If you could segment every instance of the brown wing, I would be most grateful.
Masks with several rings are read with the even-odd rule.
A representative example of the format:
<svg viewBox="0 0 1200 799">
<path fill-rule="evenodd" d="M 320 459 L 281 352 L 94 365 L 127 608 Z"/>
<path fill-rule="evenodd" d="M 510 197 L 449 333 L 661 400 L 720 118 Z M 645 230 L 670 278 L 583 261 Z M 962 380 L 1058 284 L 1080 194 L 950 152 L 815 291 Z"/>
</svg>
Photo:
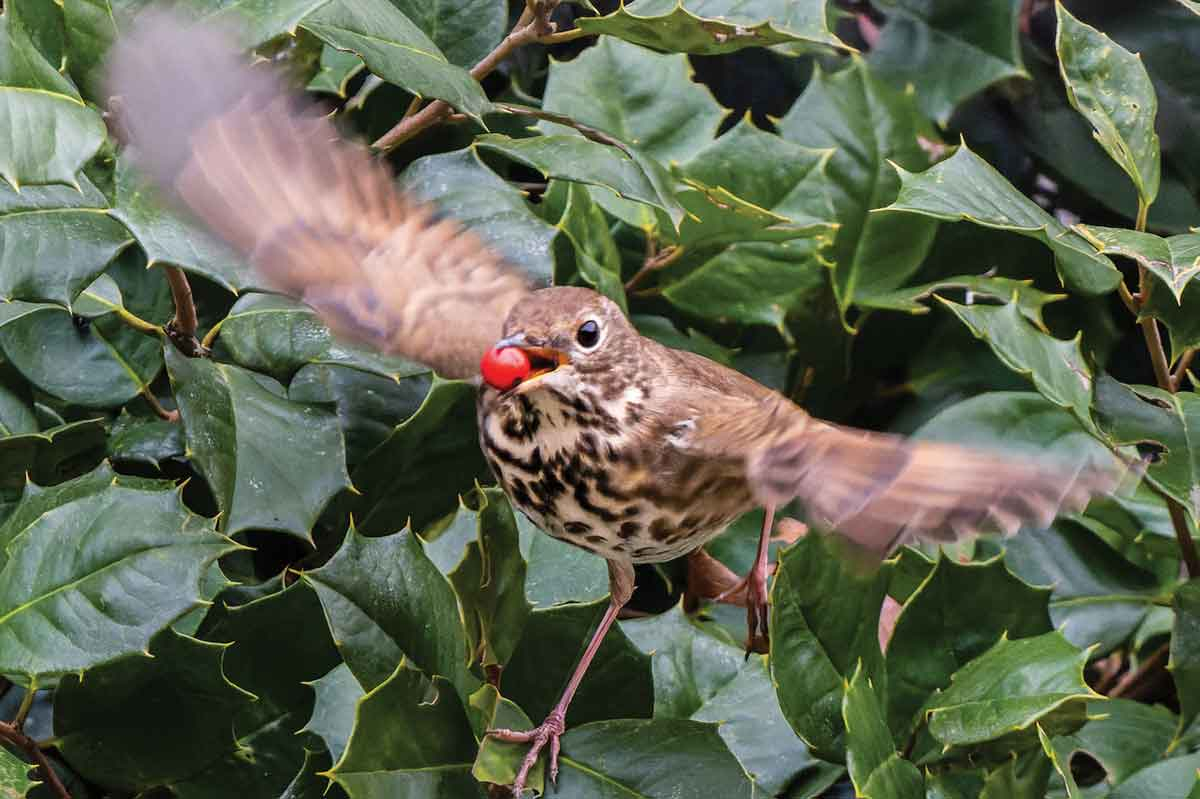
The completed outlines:
<svg viewBox="0 0 1200 799">
<path fill-rule="evenodd" d="M 1013 535 L 1023 524 L 1049 525 L 1062 509 L 1083 510 L 1091 496 L 1114 489 L 1123 471 L 1116 465 L 1068 464 L 1054 460 L 1022 457 L 847 428 L 816 420 L 782 396 L 710 362 L 703 372 L 694 370 L 696 357 L 686 353 L 679 359 L 690 399 L 684 402 L 694 416 L 686 432 L 675 437 L 676 444 L 703 458 L 741 459 L 753 494 L 762 505 L 781 505 L 799 497 L 811 522 L 846 536 L 864 549 L 882 557 L 912 538 L 947 542 L 975 532 L 998 531 Z"/>
<path fill-rule="evenodd" d="M 172 14 L 147 10 L 115 47 L 110 66 L 110 85 L 124 130 L 136 153 L 137 162 L 176 200 L 252 261 L 272 285 L 313 305 L 336 331 L 429 365 L 448 378 L 477 375 L 480 356 L 498 339 L 509 308 L 529 290 L 526 282 L 473 234 L 398 192 L 386 167 L 361 146 L 340 140 L 331 121 L 286 88 L 265 63 L 251 67 L 231 36 L 211 27 L 187 23 Z"/>
</svg>

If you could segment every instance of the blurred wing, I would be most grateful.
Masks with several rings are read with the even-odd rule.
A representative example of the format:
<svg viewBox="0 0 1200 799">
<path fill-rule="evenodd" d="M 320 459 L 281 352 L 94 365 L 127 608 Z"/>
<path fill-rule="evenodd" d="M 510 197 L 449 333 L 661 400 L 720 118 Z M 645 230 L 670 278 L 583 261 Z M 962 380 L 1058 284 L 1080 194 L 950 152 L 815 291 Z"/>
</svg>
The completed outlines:
<svg viewBox="0 0 1200 799">
<path fill-rule="evenodd" d="M 686 446 L 707 457 L 743 455 L 748 483 L 762 505 L 781 505 L 799 497 L 811 522 L 846 536 L 863 549 L 882 557 L 913 538 L 948 542 L 972 533 L 992 531 L 1014 534 L 1024 523 L 1047 527 L 1062 510 L 1081 511 L 1093 495 L 1113 491 L 1120 479 L 1121 469 L 1032 458 L 1017 458 L 956 445 L 922 441 L 842 427 L 815 420 L 782 396 L 772 394 L 749 400 L 734 399 L 718 417 L 699 420 Z"/>
<path fill-rule="evenodd" d="M 233 38 L 214 28 L 185 22 L 175 15 L 153 10 L 142 13 L 130 32 L 116 44 L 110 66 L 110 92 L 118 98 L 122 127 L 136 151 L 138 163 L 177 201 L 182 203 L 215 233 L 249 258 L 274 287 L 312 304 L 336 332 L 427 364 L 446 377 L 476 376 L 480 358 L 499 337 L 508 311 L 529 289 L 522 276 L 460 225 L 401 195 L 387 169 L 360 146 L 340 140 L 331 121 L 286 88 L 266 65 L 250 66 Z"/>
</svg>

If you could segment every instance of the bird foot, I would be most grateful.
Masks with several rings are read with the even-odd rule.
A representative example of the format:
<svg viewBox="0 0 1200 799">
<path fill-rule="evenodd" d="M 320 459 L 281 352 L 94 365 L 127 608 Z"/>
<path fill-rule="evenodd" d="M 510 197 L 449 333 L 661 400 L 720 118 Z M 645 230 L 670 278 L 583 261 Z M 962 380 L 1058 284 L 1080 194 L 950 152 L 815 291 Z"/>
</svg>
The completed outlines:
<svg viewBox="0 0 1200 799">
<path fill-rule="evenodd" d="M 556 783 L 558 772 L 558 758 L 560 747 L 560 737 L 565 731 L 565 710 L 555 709 L 539 726 L 530 730 L 490 729 L 486 734 L 500 741 L 532 744 L 523 760 L 511 788 L 513 798 L 520 799 L 525 789 L 525 783 L 532 768 L 536 763 L 541 750 L 549 743 L 549 776 L 552 783 Z"/>
<path fill-rule="evenodd" d="M 761 567 L 757 566 L 752 567 L 746 578 L 746 600 L 748 635 L 746 647 L 747 657 L 751 651 L 764 652 L 768 651 L 768 622 L 769 614 L 768 591 L 768 566 L 764 563 Z"/>
</svg>

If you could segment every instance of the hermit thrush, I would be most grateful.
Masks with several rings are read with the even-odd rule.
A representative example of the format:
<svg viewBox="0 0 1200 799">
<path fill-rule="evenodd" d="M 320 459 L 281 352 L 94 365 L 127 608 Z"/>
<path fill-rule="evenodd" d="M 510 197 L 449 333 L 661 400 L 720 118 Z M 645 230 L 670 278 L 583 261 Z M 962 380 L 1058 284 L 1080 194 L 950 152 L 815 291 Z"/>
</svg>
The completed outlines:
<svg viewBox="0 0 1200 799">
<path fill-rule="evenodd" d="M 495 730 L 491 735 L 532 744 L 513 788 L 518 795 L 540 750 L 548 744 L 552 777 L 568 704 L 599 644 L 633 589 L 634 564 L 664 561 L 695 550 L 756 505 L 766 509 L 758 557 L 746 581 L 751 634 L 766 627 L 767 542 L 775 508 L 799 497 L 812 524 L 835 531 L 880 556 L 915 536 L 944 542 L 988 526 L 1011 534 L 1025 521 L 1047 526 L 1063 505 L 1077 509 L 1114 482 L 1111 474 L 849 429 L 816 420 L 781 395 L 724 366 L 640 336 L 614 303 L 587 288 L 559 287 L 535 291 L 475 235 L 397 192 L 384 166 L 360 147 L 339 140 L 330 121 L 292 96 L 267 68 L 247 66 L 235 45 L 218 32 L 148 12 L 115 49 L 111 86 L 141 166 L 175 199 L 251 260 L 275 286 L 308 302 L 340 333 L 427 364 L 444 377 L 477 379 L 484 364 L 478 400 L 479 440 L 496 478 L 514 504 L 544 531 L 607 559 L 612 601 L 559 702 L 546 721 L 531 731 Z"/>
</svg>

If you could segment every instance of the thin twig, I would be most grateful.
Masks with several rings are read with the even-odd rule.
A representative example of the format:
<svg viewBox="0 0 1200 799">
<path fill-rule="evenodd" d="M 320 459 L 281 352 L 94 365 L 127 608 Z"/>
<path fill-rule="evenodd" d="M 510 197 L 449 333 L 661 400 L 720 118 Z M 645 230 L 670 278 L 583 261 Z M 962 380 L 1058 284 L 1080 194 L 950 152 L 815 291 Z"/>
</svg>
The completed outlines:
<svg viewBox="0 0 1200 799">
<path fill-rule="evenodd" d="M 12 724 L 5 722 L 0 722 L 0 740 L 3 740 L 25 751 L 38 767 L 44 780 L 60 799 L 71 799 L 70 793 L 60 779 L 50 763 L 44 751 L 39 747 L 38 743 Z"/>
<path fill-rule="evenodd" d="M 1141 663 L 1137 669 L 1126 673 L 1107 694 L 1109 698 L 1117 698 L 1125 694 L 1149 673 L 1162 664 L 1169 652 L 1169 642 L 1163 644 Z"/>
<path fill-rule="evenodd" d="M 169 410 L 162 406 L 157 398 L 150 389 L 148 385 L 142 389 L 141 394 L 147 403 L 158 417 L 169 422 L 178 422 L 180 414 L 178 410 Z"/>
<path fill-rule="evenodd" d="M 1130 295 L 1123 282 L 1119 284 L 1119 292 L 1123 301 L 1138 321 L 1151 361 L 1158 387 L 1173 394 L 1178 390 L 1178 382 L 1171 372 L 1156 318 L 1141 314 L 1153 291 L 1153 282 L 1146 267 L 1139 264 L 1138 292 L 1136 296 Z M 1169 513 L 1182 560 L 1186 568 L 1188 576 L 1192 578 L 1200 577 L 1200 560 L 1184 509 L 1175 498 L 1163 494 Z M 1139 207 L 1135 224 L 1138 231 L 1145 232 L 1149 205 L 1139 199 Z"/>
<path fill-rule="evenodd" d="M 1196 353 L 1195 348 L 1188 348 L 1182 355 L 1172 374 L 1172 380 L 1173 390 L 1178 391 Z"/>
<path fill-rule="evenodd" d="M 207 353 L 196 338 L 198 318 L 190 285 L 184 272 L 179 267 L 167 266 L 164 269 L 175 306 L 175 316 L 166 328 L 167 334 L 180 350 L 190 357 L 197 357 Z"/>
<path fill-rule="evenodd" d="M 632 291 L 635 286 L 651 273 L 664 268 L 674 262 L 683 254 L 685 249 L 682 245 L 665 248 L 652 257 L 646 259 L 641 268 L 625 284 L 626 291 Z"/>
<path fill-rule="evenodd" d="M 587 35 L 577 30 L 558 32 L 548 17 L 555 4 L 539 0 L 527 0 L 526 8 L 511 31 L 496 47 L 470 70 L 470 75 L 479 82 L 489 74 L 516 49 L 531 43 L 557 44 Z M 398 123 L 372 144 L 373 149 L 385 152 L 392 149 L 446 118 L 451 113 L 451 106 L 443 100 L 436 100 L 420 111 L 410 116 L 406 114 Z"/>
</svg>

